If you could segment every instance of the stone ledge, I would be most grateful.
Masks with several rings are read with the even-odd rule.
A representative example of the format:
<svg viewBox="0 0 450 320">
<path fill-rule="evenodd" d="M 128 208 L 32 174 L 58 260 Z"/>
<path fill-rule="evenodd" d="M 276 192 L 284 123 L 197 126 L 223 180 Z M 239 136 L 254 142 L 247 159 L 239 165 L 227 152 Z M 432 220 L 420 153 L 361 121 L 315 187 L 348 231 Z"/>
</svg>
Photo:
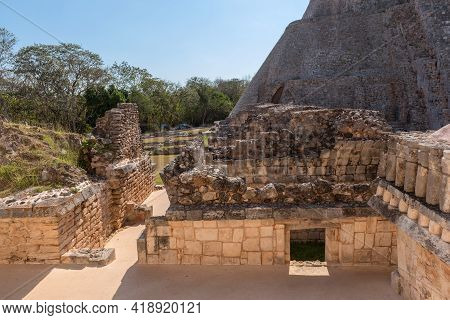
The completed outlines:
<svg viewBox="0 0 450 320">
<path fill-rule="evenodd" d="M 450 244 L 443 241 L 438 237 L 429 233 L 428 230 L 420 226 L 415 222 L 395 209 L 391 208 L 378 197 L 375 196 L 370 199 L 369 204 L 377 213 L 387 218 L 408 235 L 422 246 L 437 256 L 443 261 L 448 264 L 450 264 Z"/>
<path fill-rule="evenodd" d="M 0 204 L 0 218 L 19 218 L 48 217 L 52 216 L 57 217 L 63 216 L 85 201 L 89 200 L 94 195 L 104 191 L 107 187 L 105 183 L 102 182 L 98 183 L 90 183 L 86 185 L 84 184 L 81 185 L 82 189 L 75 193 L 58 197 L 49 196 L 45 199 L 46 193 L 41 194 L 14 202 Z"/>
<path fill-rule="evenodd" d="M 384 180 L 380 180 L 379 185 L 380 186 L 386 189 L 398 198 L 398 199 L 403 200 L 410 206 L 418 210 L 419 212 L 440 225 L 445 229 L 450 230 L 450 215 L 443 212 L 439 210 L 439 206 L 433 206 L 423 202 L 419 198 L 412 194 L 401 190 L 394 186 L 390 183 Z"/>
<path fill-rule="evenodd" d="M 198 206 L 189 206 L 185 207 L 181 206 L 171 206 L 164 217 L 147 217 L 146 223 L 158 224 L 164 221 L 181 221 L 186 220 L 191 221 L 232 220 L 245 220 L 268 219 L 273 219 L 277 220 L 286 219 L 311 218 L 328 219 L 350 217 L 365 217 L 378 215 L 369 206 L 351 206 L 337 203 L 335 207 L 312 205 L 305 206 L 293 205 L 256 205 L 252 206 L 236 205 L 222 205 L 208 206 L 204 205 Z"/>
<path fill-rule="evenodd" d="M 105 266 L 109 264 L 115 260 L 115 249 L 111 248 L 106 248 L 104 249 L 73 249 L 62 255 L 61 260 L 61 264 L 72 264 L 92 266 L 101 267 Z"/>
</svg>

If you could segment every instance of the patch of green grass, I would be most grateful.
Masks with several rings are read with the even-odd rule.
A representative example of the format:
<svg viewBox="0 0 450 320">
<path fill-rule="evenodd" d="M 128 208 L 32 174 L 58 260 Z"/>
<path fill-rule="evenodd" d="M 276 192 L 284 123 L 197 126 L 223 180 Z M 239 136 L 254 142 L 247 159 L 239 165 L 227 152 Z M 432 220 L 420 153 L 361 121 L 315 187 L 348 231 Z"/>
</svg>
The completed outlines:
<svg viewBox="0 0 450 320">
<path fill-rule="evenodd" d="M 156 164 L 156 169 L 155 183 L 158 184 L 163 184 L 163 182 L 160 176 L 159 172 L 177 156 L 175 155 L 153 155 L 155 156 L 151 156 L 151 161 Z"/>
<path fill-rule="evenodd" d="M 57 160 L 60 163 L 67 164 L 73 166 L 77 166 L 78 164 L 79 157 L 79 153 L 77 150 L 69 149 L 71 148 L 67 149 L 62 149 L 65 151 L 63 151 L 58 155 Z"/>
<path fill-rule="evenodd" d="M 325 242 L 309 242 L 291 241 L 290 246 L 290 250 L 291 260 L 300 261 L 315 261 L 317 260 L 325 262 Z"/>
<path fill-rule="evenodd" d="M 155 184 L 158 185 L 162 185 L 164 184 L 161 177 L 159 173 L 157 173 L 155 177 Z"/>
<path fill-rule="evenodd" d="M 25 163 L 17 162 L 11 162 L 4 165 L 0 165 L 0 184 L 2 187 L 0 193 L 0 197 L 6 196 L 12 192 L 25 189 L 30 187 L 39 185 L 39 177 L 37 173 L 36 169 L 30 166 Z"/>
<path fill-rule="evenodd" d="M 42 138 L 43 142 L 47 144 L 52 150 L 57 150 L 58 148 L 57 144 L 56 143 L 53 138 L 49 135 L 48 134 L 44 134 Z"/>
</svg>

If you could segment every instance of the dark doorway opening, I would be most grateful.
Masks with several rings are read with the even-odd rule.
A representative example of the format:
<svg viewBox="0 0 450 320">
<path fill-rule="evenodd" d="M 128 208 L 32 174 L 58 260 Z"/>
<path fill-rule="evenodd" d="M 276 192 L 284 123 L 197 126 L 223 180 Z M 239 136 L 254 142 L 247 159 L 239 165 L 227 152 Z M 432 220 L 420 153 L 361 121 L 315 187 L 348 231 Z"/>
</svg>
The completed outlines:
<svg viewBox="0 0 450 320">
<path fill-rule="evenodd" d="M 281 86 L 275 93 L 272 98 L 271 102 L 275 104 L 279 104 L 281 100 L 284 89 L 284 86 Z"/>
<path fill-rule="evenodd" d="M 295 230 L 291 231 L 290 236 L 290 261 L 318 261 L 325 262 L 325 229 L 303 229 L 301 230 Z"/>
</svg>

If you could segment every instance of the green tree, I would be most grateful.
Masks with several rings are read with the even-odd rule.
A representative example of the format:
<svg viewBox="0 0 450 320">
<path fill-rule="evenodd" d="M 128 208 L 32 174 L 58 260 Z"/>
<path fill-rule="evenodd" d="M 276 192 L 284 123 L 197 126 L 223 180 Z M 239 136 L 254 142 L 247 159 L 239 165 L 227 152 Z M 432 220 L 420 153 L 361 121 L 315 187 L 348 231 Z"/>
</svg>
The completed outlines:
<svg viewBox="0 0 450 320">
<path fill-rule="evenodd" d="M 131 66 L 127 62 L 123 62 L 119 64 L 117 62 L 107 69 L 110 76 L 110 83 L 117 88 L 123 89 L 128 91 L 135 90 L 139 90 L 142 83 L 148 80 L 152 79 L 152 75 L 148 71 L 147 69 Z"/>
<path fill-rule="evenodd" d="M 128 94 L 126 91 L 117 89 L 112 84 L 107 88 L 101 86 L 97 86 L 88 88 L 84 94 L 85 103 L 86 109 L 86 122 L 91 128 L 95 127 L 97 119 L 105 114 L 105 112 L 117 106 L 118 103 L 126 102 L 126 98 Z"/>
<path fill-rule="evenodd" d="M 16 95 L 21 99 L 34 101 L 34 111 L 41 115 L 42 121 L 74 131 L 83 130 L 85 109 L 82 96 L 88 88 L 105 82 L 106 76 L 102 60 L 99 55 L 86 50 L 75 44 L 61 44 L 59 45 L 33 45 L 20 49 L 14 60 L 14 70 L 16 86 Z"/>
</svg>

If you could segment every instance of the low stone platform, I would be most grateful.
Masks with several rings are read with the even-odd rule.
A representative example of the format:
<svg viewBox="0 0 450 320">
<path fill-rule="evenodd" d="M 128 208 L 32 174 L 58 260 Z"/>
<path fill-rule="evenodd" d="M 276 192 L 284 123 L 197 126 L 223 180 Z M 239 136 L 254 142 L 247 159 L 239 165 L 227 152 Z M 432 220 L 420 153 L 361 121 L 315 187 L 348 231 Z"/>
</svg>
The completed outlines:
<svg viewBox="0 0 450 320">
<path fill-rule="evenodd" d="M 79 249 L 71 250 L 62 256 L 61 261 L 62 264 L 74 264 L 101 267 L 108 265 L 115 260 L 115 248 L 105 248 L 103 249 Z"/>
</svg>

